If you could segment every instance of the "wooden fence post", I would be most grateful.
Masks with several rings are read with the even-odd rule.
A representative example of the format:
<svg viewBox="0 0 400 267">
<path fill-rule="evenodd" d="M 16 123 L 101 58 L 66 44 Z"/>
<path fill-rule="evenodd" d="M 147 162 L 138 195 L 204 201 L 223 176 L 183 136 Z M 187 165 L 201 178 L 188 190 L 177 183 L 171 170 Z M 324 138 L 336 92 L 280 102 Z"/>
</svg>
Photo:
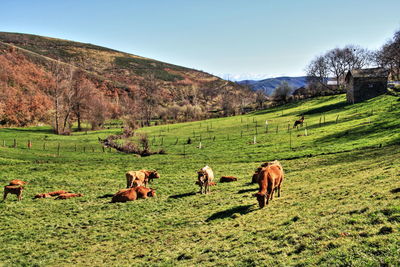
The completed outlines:
<svg viewBox="0 0 400 267">
<path fill-rule="evenodd" d="M 15 138 L 14 141 L 13 147 L 16 148 L 17 146 L 17 140 Z"/>
<path fill-rule="evenodd" d="M 28 140 L 28 142 L 27 146 L 29 150 L 31 149 L 32 145 L 31 140 Z"/>
<path fill-rule="evenodd" d="M 338 122 L 339 114 L 338 116 L 337 114 L 336 121 L 336 125 Z"/>
<path fill-rule="evenodd" d="M 46 150 L 46 142 L 44 142 L 43 145 L 43 150 Z"/>
<path fill-rule="evenodd" d="M 58 143 L 57 150 L 57 154 L 59 157 L 60 153 L 60 143 Z"/>
</svg>

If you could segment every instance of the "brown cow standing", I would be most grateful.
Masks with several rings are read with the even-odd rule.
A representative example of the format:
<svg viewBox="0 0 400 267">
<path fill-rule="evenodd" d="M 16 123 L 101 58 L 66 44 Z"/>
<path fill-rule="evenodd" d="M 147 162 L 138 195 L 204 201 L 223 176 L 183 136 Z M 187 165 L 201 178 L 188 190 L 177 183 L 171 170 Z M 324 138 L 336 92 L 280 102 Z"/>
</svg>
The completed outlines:
<svg viewBox="0 0 400 267">
<path fill-rule="evenodd" d="M 304 114 L 300 119 L 295 121 L 293 128 L 294 128 L 298 125 L 303 126 L 304 118 Z"/>
<path fill-rule="evenodd" d="M 230 182 L 237 181 L 238 179 L 238 178 L 231 176 L 222 176 L 220 179 L 220 181 L 221 183 L 226 182 Z"/>
<path fill-rule="evenodd" d="M 123 189 L 117 192 L 113 197 L 111 201 L 112 203 L 119 202 L 123 202 L 132 201 L 137 199 L 137 193 L 135 188 L 130 188 L 126 189 Z"/>
<path fill-rule="evenodd" d="M 18 179 L 13 179 L 15 180 L 11 180 L 9 183 L 10 186 L 15 186 L 13 185 L 17 186 L 15 185 L 23 186 L 28 183 Z"/>
<path fill-rule="evenodd" d="M 142 170 L 146 175 L 147 180 L 146 178 L 145 181 L 145 185 L 147 188 L 147 184 L 153 181 L 153 179 L 157 179 L 161 177 L 160 176 L 159 173 L 155 170 Z"/>
<path fill-rule="evenodd" d="M 22 193 L 24 189 L 24 187 L 22 186 L 13 185 L 9 185 L 4 187 L 4 192 L 3 201 L 5 201 L 8 194 L 13 194 L 17 195 L 18 201 L 22 200 Z"/>
<path fill-rule="evenodd" d="M 275 161 L 274 164 L 268 165 L 262 168 L 258 176 L 259 192 L 255 194 L 257 198 L 260 208 L 262 208 L 266 205 L 268 205 L 270 199 L 272 200 L 275 189 L 278 191 L 278 197 L 280 197 L 280 189 L 284 178 L 284 174 L 283 169 L 281 165 L 278 161 Z"/>
<path fill-rule="evenodd" d="M 126 173 L 127 184 L 127 188 L 135 187 L 144 185 L 146 188 L 148 183 L 154 179 L 159 178 L 160 176 L 156 170 L 151 171 L 147 170 L 140 170 L 138 171 L 130 171 Z"/>
</svg>

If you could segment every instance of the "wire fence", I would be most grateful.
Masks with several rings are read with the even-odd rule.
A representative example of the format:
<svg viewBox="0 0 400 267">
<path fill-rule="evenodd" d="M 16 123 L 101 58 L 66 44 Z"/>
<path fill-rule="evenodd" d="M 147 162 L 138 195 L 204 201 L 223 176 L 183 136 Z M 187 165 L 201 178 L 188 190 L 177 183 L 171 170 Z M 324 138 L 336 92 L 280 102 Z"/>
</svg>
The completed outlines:
<svg viewBox="0 0 400 267">
<path fill-rule="evenodd" d="M 191 126 L 191 134 L 184 137 L 171 135 L 169 130 L 175 130 L 175 125 L 165 125 L 156 132 L 148 136 L 150 147 L 154 149 L 157 148 L 167 149 L 173 147 L 177 147 L 174 154 L 185 157 L 190 153 L 191 147 L 202 149 L 206 143 L 221 142 L 230 142 L 244 139 L 247 144 L 257 144 L 262 143 L 266 135 L 279 135 L 286 134 L 283 142 L 275 142 L 275 145 L 292 150 L 294 146 L 294 137 L 305 136 L 312 134 L 320 128 L 326 126 L 356 119 L 367 119 L 361 125 L 368 125 L 372 124 L 377 120 L 371 116 L 387 112 L 393 111 L 396 107 L 392 104 L 388 109 L 372 110 L 366 112 L 358 113 L 358 112 L 348 115 L 337 114 L 333 115 L 319 114 L 321 115 L 311 120 L 306 120 L 301 124 L 296 127 L 293 127 L 294 120 L 276 123 L 267 120 L 263 121 L 259 121 L 254 116 L 251 120 L 241 117 L 237 122 L 238 126 L 234 131 L 230 131 L 225 134 L 221 133 L 222 128 L 217 126 L 218 122 L 212 121 L 203 121 L 197 122 L 197 125 Z M 0 140 L 0 145 L 4 148 L 23 149 L 35 151 L 47 151 L 55 154 L 59 156 L 65 152 L 74 153 L 120 153 L 111 147 L 104 146 L 99 143 L 84 143 L 80 142 L 74 143 L 69 140 L 64 142 L 59 141 L 34 140 L 19 138 L 5 138 Z M 120 128 L 121 124 L 115 123 L 116 128 Z"/>
</svg>

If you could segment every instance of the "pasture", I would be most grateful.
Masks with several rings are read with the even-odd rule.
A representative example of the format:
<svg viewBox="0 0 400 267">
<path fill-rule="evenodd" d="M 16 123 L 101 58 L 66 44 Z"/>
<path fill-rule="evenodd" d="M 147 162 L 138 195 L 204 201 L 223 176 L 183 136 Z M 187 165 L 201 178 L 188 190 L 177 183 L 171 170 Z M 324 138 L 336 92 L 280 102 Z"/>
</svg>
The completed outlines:
<svg viewBox="0 0 400 267">
<path fill-rule="evenodd" d="M 354 105 L 345 104 L 345 95 L 311 99 L 245 115 L 204 121 L 149 127 L 137 131 L 147 133 L 153 149 L 165 148 L 167 154 L 139 158 L 134 156 L 101 149 L 97 138 L 119 133 L 119 129 L 75 133 L 71 136 L 55 136 L 47 126 L 26 128 L 0 129 L 0 180 L 3 185 L 14 178 L 29 181 L 21 202 L 17 202 L 15 195 L 9 195 L 6 202 L 0 202 L 1 217 L 0 230 L 0 263 L 6 265 L 30 266 L 111 265 L 125 266 L 136 265 L 167 266 L 220 265 L 236 266 L 275 265 L 351 265 L 362 266 L 399 265 L 400 251 L 400 103 L 395 96 L 382 96 Z M 255 169 L 262 162 L 276 159 L 282 163 L 285 173 L 281 198 L 276 198 L 263 209 L 258 209 L 257 200 L 251 195 L 258 191 L 258 185 L 248 183 Z M 110 203 L 111 196 L 126 185 L 125 172 L 142 168 L 157 169 L 161 176 L 150 185 L 157 190 L 157 197 L 126 203 Z M 218 183 L 208 195 L 195 194 L 200 189 L 195 184 L 198 169 L 205 165 L 212 166 Z M 83 193 L 84 197 L 66 200 L 43 199 L 33 200 L 33 195 L 59 189 L 69 190 L 75 193 Z M 239 177 L 237 182 L 219 184 L 217 179 L 223 175 Z M 305 119 L 303 128 L 293 129 L 293 123 L 304 113 Z M 29 139 L 32 143 L 31 150 L 26 146 Z M 16 148 L 12 147 L 16 138 Z"/>
</svg>

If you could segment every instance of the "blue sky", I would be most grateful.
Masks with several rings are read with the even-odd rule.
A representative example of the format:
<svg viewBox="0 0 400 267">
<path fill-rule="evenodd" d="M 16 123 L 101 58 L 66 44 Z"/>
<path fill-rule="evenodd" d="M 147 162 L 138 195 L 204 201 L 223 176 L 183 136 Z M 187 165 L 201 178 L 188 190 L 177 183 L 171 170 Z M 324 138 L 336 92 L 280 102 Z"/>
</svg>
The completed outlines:
<svg viewBox="0 0 400 267">
<path fill-rule="evenodd" d="M 29 33 L 95 44 L 171 63 L 201 70 L 230 79 L 304 75 L 304 68 L 314 56 L 318 55 L 329 49 L 350 44 L 357 44 L 370 49 L 377 49 L 400 28 L 400 0 L 346 0 L 246 0 L 144 0 L 140 1 L 130 0 L 95 1 L 90 0 L 1 0 L 0 31 Z"/>
</svg>

